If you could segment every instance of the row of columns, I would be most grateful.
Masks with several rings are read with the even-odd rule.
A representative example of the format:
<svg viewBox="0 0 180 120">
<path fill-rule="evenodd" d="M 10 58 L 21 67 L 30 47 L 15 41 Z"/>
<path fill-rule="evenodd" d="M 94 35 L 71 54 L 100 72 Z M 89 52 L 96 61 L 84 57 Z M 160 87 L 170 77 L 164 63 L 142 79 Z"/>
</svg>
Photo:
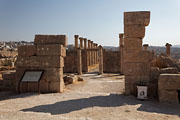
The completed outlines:
<svg viewBox="0 0 180 120">
<path fill-rule="evenodd" d="M 86 39 L 88 38 L 79 37 L 79 35 L 76 35 L 74 36 L 75 40 L 75 47 L 76 49 L 80 48 L 86 50 L 87 50 L 88 62 L 88 66 L 92 66 L 93 65 L 98 64 L 98 50 L 95 50 L 96 49 L 98 49 L 98 44 L 94 43 L 92 42 L 94 41 L 88 40 Z M 80 43 L 79 45 L 78 43 L 78 39 Z M 89 49 L 95 49 L 93 50 L 93 51 Z M 84 46 L 83 44 L 84 42 Z"/>
<path fill-rule="evenodd" d="M 170 50 L 170 48 L 172 45 L 168 43 L 166 43 L 165 47 L 166 45 L 166 55 L 170 57 L 171 48 Z M 148 44 L 144 44 L 143 46 L 143 50 L 148 50 L 149 45 Z"/>
<path fill-rule="evenodd" d="M 88 50 L 86 51 L 87 53 L 87 64 L 88 66 L 92 66 L 98 64 L 99 62 L 100 59 L 103 62 L 101 57 L 103 57 L 103 52 L 100 52 L 101 49 L 102 51 L 102 47 L 100 47 L 102 46 L 98 47 L 98 44 L 92 42 L 94 41 L 88 40 L 86 39 L 88 38 L 79 37 L 79 35 L 74 35 L 75 41 L 75 48 L 77 49 L 78 61 L 78 74 L 82 74 L 82 57 L 81 53 L 80 53 L 82 49 L 84 50 Z M 103 71 L 103 70 L 101 67 L 101 69 L 100 71 L 102 70 Z M 101 62 L 101 66 L 102 67 L 102 64 Z M 99 55 L 98 53 L 99 50 Z M 99 72 L 101 73 L 102 73 L 102 72 Z M 79 43 L 81 44 L 78 44 Z"/>
</svg>

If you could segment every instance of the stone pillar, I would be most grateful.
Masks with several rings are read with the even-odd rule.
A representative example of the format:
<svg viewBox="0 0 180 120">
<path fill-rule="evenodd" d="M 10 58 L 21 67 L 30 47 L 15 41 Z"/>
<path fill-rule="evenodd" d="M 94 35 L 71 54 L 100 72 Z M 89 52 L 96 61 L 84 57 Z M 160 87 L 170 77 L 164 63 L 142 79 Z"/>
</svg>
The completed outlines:
<svg viewBox="0 0 180 120">
<path fill-rule="evenodd" d="M 144 43 L 143 48 L 146 52 L 148 50 L 148 46 L 150 45 L 146 44 L 145 44 Z"/>
<path fill-rule="evenodd" d="M 78 43 L 79 35 L 74 35 L 75 41 L 75 47 L 77 50 L 78 46 Z"/>
<path fill-rule="evenodd" d="M 84 49 L 87 49 L 87 38 L 84 38 Z"/>
<path fill-rule="evenodd" d="M 94 64 L 95 66 L 96 62 L 96 53 L 95 48 L 96 50 L 96 44 L 94 42 L 93 46 L 93 50 L 94 48 L 93 52 Z"/>
<path fill-rule="evenodd" d="M 103 74 L 103 50 L 102 46 L 99 46 L 99 74 Z"/>
<path fill-rule="evenodd" d="M 127 95 L 131 94 L 136 95 L 137 93 L 137 84 L 141 83 L 145 84 L 149 84 L 150 79 L 151 65 L 152 56 L 150 51 L 143 51 L 142 48 L 142 39 L 144 38 L 145 34 L 145 27 L 149 25 L 150 19 L 150 12 L 148 11 L 140 11 L 138 12 L 125 12 L 124 15 L 124 39 L 123 37 L 124 43 L 124 66 L 125 84 L 125 94 Z"/>
<path fill-rule="evenodd" d="M 95 64 L 97 64 L 97 50 L 95 52 Z M 97 45 L 96 43 L 95 45 L 95 49 L 97 49 Z"/>
<path fill-rule="evenodd" d="M 172 45 L 168 43 L 166 43 L 165 47 L 166 45 L 166 55 L 170 57 L 170 48 Z"/>
<path fill-rule="evenodd" d="M 94 56 L 94 51 L 91 51 L 91 65 L 94 65 L 94 57 L 93 54 Z M 91 47 L 93 50 L 94 46 L 93 45 L 93 41 L 91 41 Z"/>
<path fill-rule="evenodd" d="M 91 52 L 92 51 L 88 50 L 88 66 L 92 65 L 91 64 L 91 60 L 90 55 L 91 57 Z M 91 40 L 88 40 L 88 49 L 91 49 Z"/>
<path fill-rule="evenodd" d="M 82 50 L 83 46 L 83 38 L 81 37 L 79 38 L 80 42 L 80 47 Z"/>
<path fill-rule="evenodd" d="M 81 48 L 78 48 L 77 51 L 77 58 L 78 56 L 77 61 L 77 70 L 79 75 L 82 75 L 82 59 L 81 52 Z"/>
<path fill-rule="evenodd" d="M 124 74 L 123 70 L 124 62 L 124 48 L 123 50 L 124 46 L 124 43 L 123 38 L 124 34 L 119 34 L 119 43 L 120 57 L 120 70 L 121 74 Z"/>
</svg>

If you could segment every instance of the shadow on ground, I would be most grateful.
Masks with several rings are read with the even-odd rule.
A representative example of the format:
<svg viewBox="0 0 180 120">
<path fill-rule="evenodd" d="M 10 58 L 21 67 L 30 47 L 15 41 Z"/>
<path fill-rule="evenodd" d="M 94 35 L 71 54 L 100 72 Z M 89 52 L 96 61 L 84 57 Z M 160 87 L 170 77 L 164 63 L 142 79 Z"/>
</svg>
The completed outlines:
<svg viewBox="0 0 180 120">
<path fill-rule="evenodd" d="M 69 113 L 75 111 L 76 111 L 87 108 L 94 107 L 117 107 L 127 105 L 134 105 L 141 104 L 141 106 L 136 110 L 141 111 L 156 113 L 168 114 L 175 115 L 179 115 L 180 117 L 180 105 L 176 105 L 170 104 L 171 105 L 165 104 L 164 104 L 148 101 L 140 101 L 135 98 L 136 97 L 130 96 L 125 96 L 121 94 L 111 94 L 108 96 L 97 96 L 88 98 L 76 99 L 65 101 L 57 102 L 53 104 L 44 105 L 36 106 L 34 107 L 21 110 L 21 111 L 28 112 L 38 112 L 49 113 L 53 115 Z"/>
</svg>

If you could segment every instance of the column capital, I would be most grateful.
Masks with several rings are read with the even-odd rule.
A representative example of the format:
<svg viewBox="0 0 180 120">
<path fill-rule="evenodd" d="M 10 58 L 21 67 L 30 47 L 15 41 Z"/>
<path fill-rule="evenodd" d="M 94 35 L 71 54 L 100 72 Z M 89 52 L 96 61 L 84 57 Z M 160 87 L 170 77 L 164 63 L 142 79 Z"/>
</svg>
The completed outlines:
<svg viewBox="0 0 180 120">
<path fill-rule="evenodd" d="M 81 37 L 80 36 L 79 40 L 83 40 L 85 38 Z"/>
<path fill-rule="evenodd" d="M 119 36 L 119 38 L 123 38 L 124 34 L 122 33 L 120 33 Z"/>
<path fill-rule="evenodd" d="M 172 46 L 172 45 L 168 43 L 167 42 L 165 46 Z"/>
<path fill-rule="evenodd" d="M 75 38 L 79 38 L 79 35 L 74 35 Z"/>
<path fill-rule="evenodd" d="M 87 38 L 83 38 L 84 41 L 87 41 Z"/>
<path fill-rule="evenodd" d="M 143 47 L 148 47 L 150 45 L 148 44 L 143 44 Z"/>
</svg>

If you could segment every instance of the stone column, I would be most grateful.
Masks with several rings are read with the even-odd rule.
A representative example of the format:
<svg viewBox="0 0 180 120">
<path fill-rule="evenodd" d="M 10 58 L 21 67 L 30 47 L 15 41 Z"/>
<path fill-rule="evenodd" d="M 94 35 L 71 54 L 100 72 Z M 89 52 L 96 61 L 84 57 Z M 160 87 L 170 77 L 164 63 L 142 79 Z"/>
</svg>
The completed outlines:
<svg viewBox="0 0 180 120">
<path fill-rule="evenodd" d="M 77 51 L 77 58 L 78 56 L 77 61 L 77 70 L 79 75 L 82 75 L 82 59 L 81 52 L 81 48 L 78 48 Z"/>
<path fill-rule="evenodd" d="M 166 55 L 170 57 L 170 48 L 172 45 L 168 43 L 166 43 L 165 47 L 166 45 Z"/>
<path fill-rule="evenodd" d="M 92 65 L 91 64 L 91 59 L 90 57 L 91 53 L 90 55 L 91 51 L 88 50 L 88 66 Z M 88 40 L 88 49 L 91 49 L 91 40 Z"/>
<path fill-rule="evenodd" d="M 95 64 L 97 64 L 97 50 L 95 52 Z M 97 45 L 96 43 L 95 45 L 95 49 L 97 49 Z"/>
<path fill-rule="evenodd" d="M 82 39 L 84 40 L 84 49 L 87 49 L 87 38 Z"/>
<path fill-rule="evenodd" d="M 143 47 L 144 50 L 147 51 L 149 45 L 148 44 L 144 44 Z"/>
<path fill-rule="evenodd" d="M 94 65 L 94 52 L 92 49 L 91 54 L 91 65 Z M 93 49 L 94 47 L 93 41 L 91 41 L 91 48 Z"/>
<path fill-rule="evenodd" d="M 124 43 L 123 38 L 124 34 L 119 34 L 119 43 L 120 57 L 120 70 L 121 74 L 125 73 L 123 71 L 124 66 L 123 68 L 124 64 L 124 54 L 123 54 L 124 52 L 123 47 L 124 49 Z"/>
<path fill-rule="evenodd" d="M 79 35 L 74 35 L 75 41 L 75 47 L 77 50 L 78 46 L 78 43 Z"/>
<path fill-rule="evenodd" d="M 103 74 L 103 50 L 102 46 L 99 46 L 99 74 Z"/>
<path fill-rule="evenodd" d="M 80 47 L 82 50 L 83 46 L 83 38 L 81 37 L 79 38 L 80 42 Z"/>
</svg>

